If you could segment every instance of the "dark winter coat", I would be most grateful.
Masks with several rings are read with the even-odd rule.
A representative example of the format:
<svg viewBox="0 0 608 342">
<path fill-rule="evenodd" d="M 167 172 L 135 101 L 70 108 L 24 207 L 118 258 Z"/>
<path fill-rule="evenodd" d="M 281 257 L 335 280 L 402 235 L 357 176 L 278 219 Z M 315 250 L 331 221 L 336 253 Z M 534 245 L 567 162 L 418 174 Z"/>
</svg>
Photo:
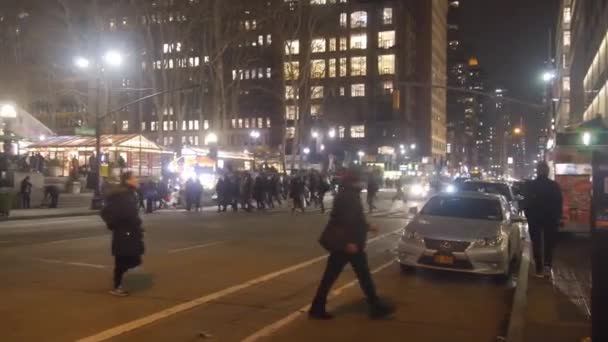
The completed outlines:
<svg viewBox="0 0 608 342">
<path fill-rule="evenodd" d="M 122 186 L 108 193 L 105 201 L 105 205 L 101 212 L 101 216 L 110 231 L 112 231 L 112 254 L 115 256 L 141 256 L 145 250 L 143 239 L 143 235 L 142 222 L 139 216 L 138 207 L 138 203 L 135 191 L 126 187 Z"/>
<path fill-rule="evenodd" d="M 332 210 L 329 221 L 325 230 L 339 230 L 340 234 L 326 234 L 333 237 L 338 241 L 332 241 L 328 249 L 335 250 L 343 250 L 347 244 L 356 244 L 361 251 L 365 248 L 369 226 L 364 214 L 364 210 L 361 202 L 359 190 L 351 187 L 346 187 L 335 196 Z"/>
<path fill-rule="evenodd" d="M 548 226 L 557 227 L 562 217 L 562 196 L 560 188 L 558 184 L 546 177 L 540 177 L 532 181 L 526 183 L 524 189 L 524 210 L 530 226 Z"/>
</svg>

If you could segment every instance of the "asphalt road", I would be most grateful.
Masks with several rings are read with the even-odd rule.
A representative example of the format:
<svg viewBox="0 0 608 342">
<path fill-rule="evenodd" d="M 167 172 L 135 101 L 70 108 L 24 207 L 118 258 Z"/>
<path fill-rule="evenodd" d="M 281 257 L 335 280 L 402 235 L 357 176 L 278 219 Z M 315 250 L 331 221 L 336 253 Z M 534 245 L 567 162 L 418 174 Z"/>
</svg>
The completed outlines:
<svg viewBox="0 0 608 342">
<path fill-rule="evenodd" d="M 382 228 L 378 235 L 371 235 L 368 250 L 370 262 L 381 295 L 397 304 L 399 310 L 392 320 L 369 321 L 361 294 L 350 268 L 343 274 L 330 301 L 330 309 L 338 315 L 332 322 L 308 321 L 303 313 L 319 281 L 325 260 L 325 254 L 316 241 L 328 217 L 316 211 L 293 215 L 285 208 L 263 213 L 189 213 L 172 211 L 156 213 L 145 217 L 147 251 L 143 266 L 127 275 L 125 285 L 132 293 L 131 297 L 117 298 L 109 295 L 113 259 L 109 252 L 109 233 L 97 217 L 82 217 L 0 223 L 0 336 L 1 341 L 195 341 L 199 340 L 222 341 L 405 341 L 493 341 L 504 332 L 513 293 L 512 283 L 500 284 L 490 278 L 458 274 L 423 271 L 408 275 L 401 275 L 392 253 L 402 228 L 407 223 L 406 207 L 382 200 L 379 211 L 368 218 Z"/>
</svg>

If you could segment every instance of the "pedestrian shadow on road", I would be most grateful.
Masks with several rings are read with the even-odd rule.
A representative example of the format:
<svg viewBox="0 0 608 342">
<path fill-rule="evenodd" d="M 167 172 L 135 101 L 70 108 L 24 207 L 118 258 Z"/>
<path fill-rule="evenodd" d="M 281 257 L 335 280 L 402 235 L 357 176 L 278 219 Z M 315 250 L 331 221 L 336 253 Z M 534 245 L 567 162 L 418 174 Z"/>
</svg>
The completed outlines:
<svg viewBox="0 0 608 342">
<path fill-rule="evenodd" d="M 154 280 L 154 276 L 150 273 L 140 272 L 136 272 L 130 273 L 125 275 L 125 282 L 128 286 L 129 290 L 135 292 L 140 292 L 149 289 L 153 287 L 155 283 Z"/>
</svg>

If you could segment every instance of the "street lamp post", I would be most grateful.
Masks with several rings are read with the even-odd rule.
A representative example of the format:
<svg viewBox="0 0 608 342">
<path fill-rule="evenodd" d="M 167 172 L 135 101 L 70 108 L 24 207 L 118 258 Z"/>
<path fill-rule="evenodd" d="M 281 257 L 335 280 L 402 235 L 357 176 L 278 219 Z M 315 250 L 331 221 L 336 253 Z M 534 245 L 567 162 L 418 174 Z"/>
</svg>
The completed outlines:
<svg viewBox="0 0 608 342">
<path fill-rule="evenodd" d="M 95 135 L 96 141 L 95 145 L 96 161 L 96 184 L 93 198 L 91 204 L 91 209 L 100 209 L 103 203 L 101 187 L 102 187 L 101 168 L 101 121 L 100 104 L 102 79 L 105 75 L 104 65 L 116 68 L 121 66 L 123 62 L 123 57 L 121 53 L 111 50 L 104 54 L 101 58 L 103 62 L 95 64 L 97 69 L 95 76 L 96 90 L 97 92 L 95 110 Z M 78 68 L 84 70 L 88 69 L 92 63 L 87 57 L 77 56 L 74 60 L 74 65 Z"/>
<path fill-rule="evenodd" d="M 256 144 L 257 146 L 257 141 L 260 137 L 261 135 L 259 131 L 255 130 L 254 130 L 250 132 L 250 137 L 252 140 L 253 168 L 254 172 L 257 168 L 255 154 Z"/>
</svg>

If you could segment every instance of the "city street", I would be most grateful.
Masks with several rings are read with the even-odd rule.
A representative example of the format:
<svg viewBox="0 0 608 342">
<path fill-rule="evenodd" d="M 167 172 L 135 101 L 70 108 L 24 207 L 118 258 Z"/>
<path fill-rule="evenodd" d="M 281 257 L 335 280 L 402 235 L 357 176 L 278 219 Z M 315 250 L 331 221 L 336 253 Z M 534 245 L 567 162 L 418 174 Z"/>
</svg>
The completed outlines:
<svg viewBox="0 0 608 342">
<path fill-rule="evenodd" d="M 131 297 L 117 298 L 109 295 L 113 259 L 110 255 L 109 233 L 98 217 L 80 217 L 0 223 L 0 291 L 4 292 L 0 311 L 0 329 L 3 341 L 102 341 L 194 341 L 200 339 L 216 341 L 371 341 L 402 341 L 406 338 L 415 341 L 495 341 L 498 336 L 504 336 L 513 290 L 512 282 L 503 285 L 488 277 L 426 271 L 403 275 L 394 260 L 393 250 L 407 219 L 407 207 L 383 199 L 378 212 L 369 216 L 370 220 L 381 227 L 379 234 L 369 236 L 368 254 L 379 292 L 397 305 L 398 311 L 392 320 L 372 321 L 367 318 L 365 302 L 349 267 L 336 285 L 329 308 L 337 317 L 331 322 L 309 321 L 303 312 L 311 299 L 324 268 L 325 254 L 316 241 L 328 217 L 315 210 L 293 216 L 285 207 L 262 213 L 189 213 L 177 211 L 160 212 L 145 217 L 147 251 L 143 267 L 127 274 L 126 286 L 132 293 Z"/>
</svg>

